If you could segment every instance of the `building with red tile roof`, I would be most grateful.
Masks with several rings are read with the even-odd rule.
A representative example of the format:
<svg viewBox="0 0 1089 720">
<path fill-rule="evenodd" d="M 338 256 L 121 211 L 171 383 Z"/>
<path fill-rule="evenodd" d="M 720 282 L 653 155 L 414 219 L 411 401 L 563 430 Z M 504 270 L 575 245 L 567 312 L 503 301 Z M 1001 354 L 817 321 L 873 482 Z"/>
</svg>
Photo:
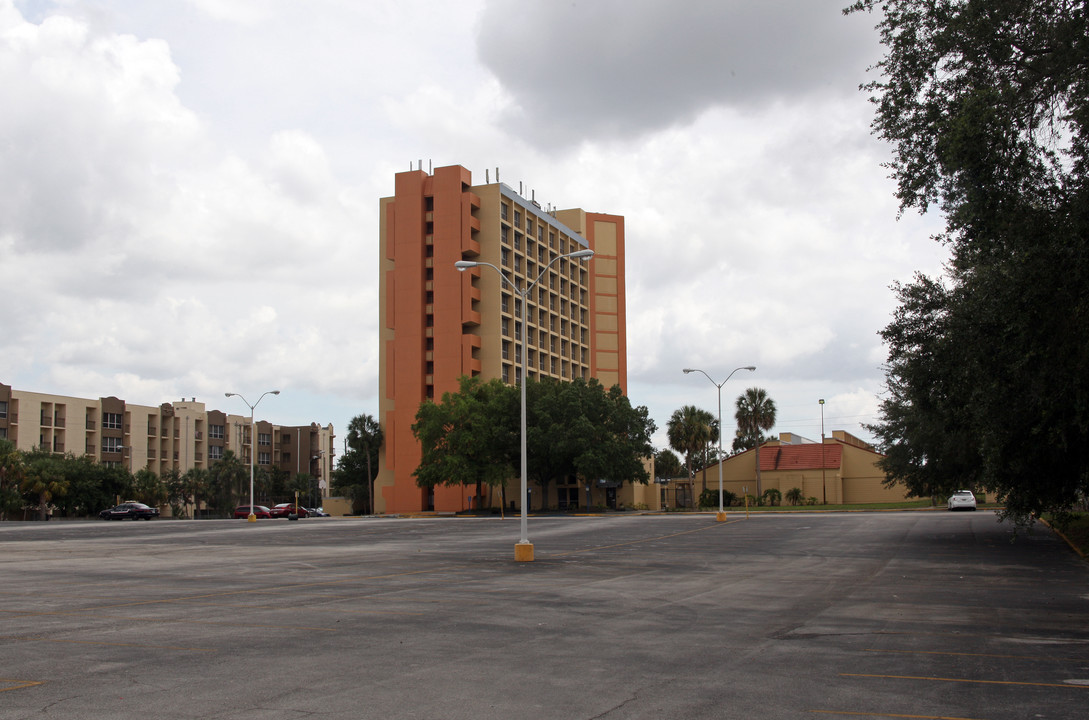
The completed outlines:
<svg viewBox="0 0 1089 720">
<path fill-rule="evenodd" d="M 835 431 L 823 443 L 810 441 L 787 432 L 761 446 L 759 454 L 760 471 L 758 480 L 756 469 L 756 450 L 749 450 L 727 458 L 722 465 L 723 489 L 739 497 L 747 494 L 758 497 L 769 489 L 777 489 L 784 500 L 792 488 L 800 489 L 803 500 L 820 504 L 856 504 L 904 501 L 908 499 L 902 485 L 884 486 L 885 474 L 877 464 L 884 456 L 869 444 L 844 431 Z M 663 488 L 663 505 L 670 507 L 692 506 L 705 486 L 717 492 L 719 475 L 718 464 L 697 472 L 692 488 L 687 486 L 687 480 L 673 481 Z"/>
</svg>

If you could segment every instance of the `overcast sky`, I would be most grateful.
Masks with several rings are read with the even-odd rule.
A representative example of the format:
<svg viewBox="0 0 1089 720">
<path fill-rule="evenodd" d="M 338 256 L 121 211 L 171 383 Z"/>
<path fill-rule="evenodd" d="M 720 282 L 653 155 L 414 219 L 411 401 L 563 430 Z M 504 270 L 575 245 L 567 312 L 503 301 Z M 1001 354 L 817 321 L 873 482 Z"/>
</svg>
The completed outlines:
<svg viewBox="0 0 1089 720">
<path fill-rule="evenodd" d="M 723 422 L 732 436 L 734 399 L 747 387 L 763 387 L 779 406 L 776 430 L 820 438 L 820 398 L 825 398 L 825 426 L 872 439 L 859 425 L 875 420 L 886 354 L 878 335 L 895 306 L 891 283 L 940 270 L 946 252 L 931 239 L 941 218 L 898 213 L 885 168 L 891 149 L 869 135 L 872 107 L 858 87 L 881 52 L 872 15 L 841 16 L 844 0 L 307 0 L 0 0 L 0 266 L 2 270 L 0 381 L 23 390 L 89 397 L 114 395 L 145 406 L 194 396 L 214 409 L 249 414 L 226 390 L 255 399 L 268 389 L 283 391 L 262 401 L 256 415 L 280 424 L 334 423 L 340 444 L 351 416 L 378 411 L 378 198 L 393 194 L 393 175 L 422 159 L 425 167 L 464 164 L 481 184 L 487 168 L 547 206 L 620 214 L 626 217 L 629 397 L 650 409 L 662 448 L 669 414 L 686 403 L 717 412 L 717 389 L 701 375 L 682 375 L 682 367 L 698 367 L 720 382 L 737 366 L 754 364 L 757 372 L 739 371 L 723 389 Z"/>
</svg>

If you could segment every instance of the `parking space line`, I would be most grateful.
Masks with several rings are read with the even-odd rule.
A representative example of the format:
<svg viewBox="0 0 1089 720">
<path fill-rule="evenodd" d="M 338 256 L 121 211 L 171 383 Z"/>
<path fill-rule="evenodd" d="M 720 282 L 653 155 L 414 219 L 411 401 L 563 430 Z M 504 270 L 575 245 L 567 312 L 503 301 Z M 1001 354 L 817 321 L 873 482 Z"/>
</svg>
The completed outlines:
<svg viewBox="0 0 1089 720">
<path fill-rule="evenodd" d="M 968 653 L 960 652 L 938 651 L 896 650 L 865 648 L 865 652 L 900 654 L 936 655 L 949 656 L 974 657 L 981 657 L 1003 659 L 1013 659 L 1039 661 L 1054 661 L 1056 658 L 1038 656 L 1026 656 L 980 653 Z"/>
<path fill-rule="evenodd" d="M 40 636 L 0 636 L 0 640 L 27 641 L 106 646 L 129 647 L 200 652 L 219 652 L 214 648 L 207 648 L 165 645 L 153 645 L 149 644 L 80 640 L 52 638 Z"/>
<path fill-rule="evenodd" d="M 1018 681 L 984 680 L 961 678 L 952 678 L 873 674 L 839 673 L 841 677 L 862 677 L 892 679 L 919 680 L 938 682 L 952 682 L 961 683 L 1043 687 L 1089 689 L 1089 685 L 1077 685 L 1057 683 L 1049 683 Z"/>
<path fill-rule="evenodd" d="M 44 681 L 27 681 L 4 678 L 0 678 L 0 684 L 13 683 L 15 684 L 11 687 L 0 687 L 0 692 L 4 692 L 22 689 L 44 684 Z"/>
<path fill-rule="evenodd" d="M 281 588 L 310 588 L 345 584 L 349 583 L 439 572 L 443 573 L 449 572 L 452 568 L 431 568 L 433 569 L 420 570 L 369 576 L 350 577 L 328 581 L 284 584 L 267 588 L 259 588 L 167 598 L 103 605 L 84 609 L 86 611 L 103 610 L 144 605 L 165 604 L 212 598 L 219 598 L 240 595 L 281 592 Z"/>
<path fill-rule="evenodd" d="M 938 716 L 907 714 L 883 713 L 828 710 L 820 710 L 812 709 L 807 712 L 814 713 L 853 716 L 875 717 L 898 718 L 906 718 L 918 720 L 978 720 L 980 719 L 946 716 Z"/>
<path fill-rule="evenodd" d="M 148 622 L 168 624 L 185 624 L 215 626 L 277 629 L 305 630 L 319 632 L 338 632 L 337 628 L 285 625 L 281 624 L 224 622 L 185 619 L 150 617 L 103 615 L 82 611 L 60 612 L 37 612 L 0 609 L 0 613 L 5 613 L 28 617 L 90 617 L 105 620 L 122 620 L 132 622 Z"/>
<path fill-rule="evenodd" d="M 542 557 L 551 558 L 615 548 L 622 547 L 671 538 L 699 532 L 704 532 L 712 529 L 739 522 L 745 522 L 741 519 L 723 522 L 717 522 L 712 525 L 707 525 L 670 534 L 644 538 L 632 541 L 603 546 L 598 546 L 565 552 L 546 554 L 542 554 Z"/>
</svg>

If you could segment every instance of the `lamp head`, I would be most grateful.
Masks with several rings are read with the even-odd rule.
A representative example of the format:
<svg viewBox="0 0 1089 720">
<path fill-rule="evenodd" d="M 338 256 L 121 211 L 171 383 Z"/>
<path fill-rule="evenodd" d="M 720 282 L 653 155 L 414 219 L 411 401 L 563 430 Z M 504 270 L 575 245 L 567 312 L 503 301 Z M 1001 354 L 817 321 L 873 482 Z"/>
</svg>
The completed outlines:
<svg viewBox="0 0 1089 720">
<path fill-rule="evenodd" d="M 688 373 L 694 372 L 694 369 L 689 368 L 685 368 L 682 372 L 685 374 L 690 374 Z"/>
<path fill-rule="evenodd" d="M 464 271 L 470 268 L 477 267 L 480 263 L 473 261 L 461 260 L 456 262 L 455 263 L 455 267 L 460 271 Z"/>
<path fill-rule="evenodd" d="M 743 369 L 750 371 L 755 371 L 757 367 L 753 366 L 744 366 Z"/>
<path fill-rule="evenodd" d="M 584 249 L 568 254 L 567 258 L 576 259 L 592 258 L 596 252 L 591 249 Z"/>
<path fill-rule="evenodd" d="M 825 400 L 823 398 L 819 399 L 819 405 L 823 405 L 825 404 Z"/>
<path fill-rule="evenodd" d="M 277 395 L 281 394 L 279 390 L 274 390 L 270 392 L 272 393 L 271 394 Z"/>
<path fill-rule="evenodd" d="M 230 392 L 226 392 L 225 395 L 227 397 L 231 397 L 235 395 L 235 393 Z"/>
</svg>

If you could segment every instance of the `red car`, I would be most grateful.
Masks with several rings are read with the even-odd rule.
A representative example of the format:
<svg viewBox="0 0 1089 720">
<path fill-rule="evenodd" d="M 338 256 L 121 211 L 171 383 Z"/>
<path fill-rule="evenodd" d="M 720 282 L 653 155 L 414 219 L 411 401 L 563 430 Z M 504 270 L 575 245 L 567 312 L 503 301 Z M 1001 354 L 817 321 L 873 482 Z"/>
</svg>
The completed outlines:
<svg viewBox="0 0 1089 720">
<path fill-rule="evenodd" d="M 257 506 L 252 506 L 255 517 L 267 519 L 272 517 L 268 507 L 256 505 Z M 251 506 L 239 506 L 234 511 L 233 516 L 235 519 L 244 518 L 248 518 L 251 511 Z"/>
<path fill-rule="evenodd" d="M 295 514 L 300 518 L 304 518 L 309 516 L 308 510 L 303 506 L 292 503 L 282 503 L 275 506 L 269 510 L 271 517 L 276 518 L 288 518 L 291 514 Z"/>
</svg>

